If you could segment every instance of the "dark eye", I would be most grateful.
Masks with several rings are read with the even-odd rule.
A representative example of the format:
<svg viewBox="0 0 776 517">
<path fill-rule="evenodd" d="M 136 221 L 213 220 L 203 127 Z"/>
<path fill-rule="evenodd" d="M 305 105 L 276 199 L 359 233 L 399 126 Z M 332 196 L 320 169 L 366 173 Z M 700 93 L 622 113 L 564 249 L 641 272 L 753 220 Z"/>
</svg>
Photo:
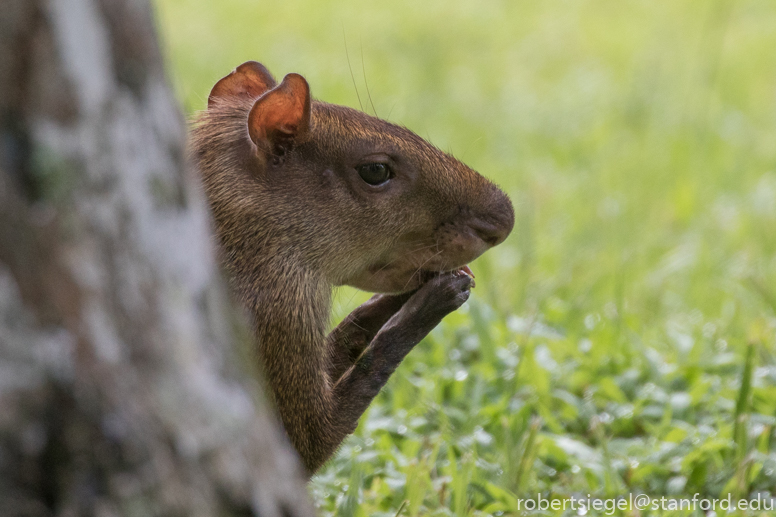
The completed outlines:
<svg viewBox="0 0 776 517">
<path fill-rule="evenodd" d="M 367 183 L 375 186 L 387 182 L 392 176 L 389 166 L 383 163 L 368 163 L 370 164 L 361 165 L 356 168 L 361 178 Z"/>
</svg>

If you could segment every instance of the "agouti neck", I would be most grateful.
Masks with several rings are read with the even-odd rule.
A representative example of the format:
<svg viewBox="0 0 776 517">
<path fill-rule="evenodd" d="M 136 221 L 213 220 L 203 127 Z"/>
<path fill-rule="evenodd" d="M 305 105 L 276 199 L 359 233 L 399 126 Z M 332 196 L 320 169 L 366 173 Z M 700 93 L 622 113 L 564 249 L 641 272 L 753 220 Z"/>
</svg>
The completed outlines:
<svg viewBox="0 0 776 517">
<path fill-rule="evenodd" d="M 225 261 L 233 287 L 252 316 L 252 323 L 259 358 L 266 383 L 273 388 L 270 393 L 282 421 L 287 429 L 306 428 L 325 429 L 331 426 L 325 420 L 332 406 L 331 394 L 330 363 L 324 344 L 329 323 L 332 287 L 319 273 L 303 264 L 300 258 L 282 247 L 282 239 L 273 240 L 272 232 L 259 239 L 249 239 L 241 231 L 221 231 L 222 248 L 228 255 Z M 322 448 L 333 451 L 337 446 L 340 438 L 322 433 L 315 437 L 315 444 L 307 434 L 296 435 L 294 445 L 307 458 L 315 455 L 311 451 Z M 246 227 L 257 227 L 266 221 L 253 220 Z M 305 464 L 312 473 L 319 464 Z M 294 371 L 293 378 L 300 382 L 289 382 L 289 371 Z"/>
<path fill-rule="evenodd" d="M 318 276 L 287 262 L 266 265 L 281 272 L 282 283 L 265 278 L 257 280 L 253 277 L 246 280 L 252 287 L 251 293 L 243 299 L 252 313 L 254 330 L 264 374 L 269 385 L 278 388 L 273 390 L 275 404 L 286 427 L 304 426 L 319 419 L 331 405 L 328 372 L 328 357 L 323 353 L 330 307 L 331 287 Z M 295 377 L 304 382 L 288 382 L 288 373 L 291 368 L 295 373 Z M 310 448 L 310 444 L 297 444 L 297 448 Z M 324 422 L 316 422 L 316 426 L 323 426 Z"/>
</svg>

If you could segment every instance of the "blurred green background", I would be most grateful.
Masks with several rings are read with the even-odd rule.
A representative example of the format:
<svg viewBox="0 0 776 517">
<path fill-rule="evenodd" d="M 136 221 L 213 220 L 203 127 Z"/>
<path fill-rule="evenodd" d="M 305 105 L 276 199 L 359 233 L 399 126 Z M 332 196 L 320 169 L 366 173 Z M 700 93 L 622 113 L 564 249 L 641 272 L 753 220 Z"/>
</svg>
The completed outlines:
<svg viewBox="0 0 776 517">
<path fill-rule="evenodd" d="M 306 76 L 316 98 L 360 108 L 406 126 L 495 180 L 511 195 L 517 211 L 516 229 L 506 243 L 473 264 L 478 284 L 468 305 L 445 320 L 406 360 L 336 457 L 311 483 L 311 491 L 323 515 L 520 515 L 517 497 L 615 496 L 633 493 L 750 497 L 771 492 L 776 484 L 776 356 L 776 3 L 771 0 L 634 0 L 357 2 L 155 0 L 172 82 L 188 114 L 204 108 L 211 85 L 244 60 L 260 60 L 279 78 L 292 71 Z M 344 289 L 337 295 L 336 320 L 365 298 L 365 294 Z"/>
</svg>

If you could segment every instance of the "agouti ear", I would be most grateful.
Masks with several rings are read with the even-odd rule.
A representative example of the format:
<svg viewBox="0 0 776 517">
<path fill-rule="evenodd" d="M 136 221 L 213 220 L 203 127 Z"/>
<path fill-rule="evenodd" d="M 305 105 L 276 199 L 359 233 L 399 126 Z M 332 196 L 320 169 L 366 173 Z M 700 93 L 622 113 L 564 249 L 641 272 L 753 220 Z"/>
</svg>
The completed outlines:
<svg viewBox="0 0 776 517">
<path fill-rule="evenodd" d="M 308 83 L 301 75 L 293 73 L 285 76 L 281 84 L 268 92 L 256 101 L 248 117 L 248 126 L 250 138 L 260 149 L 269 150 L 274 154 L 281 155 L 295 144 L 304 140 L 309 130 L 310 120 L 311 101 Z"/>
<path fill-rule="evenodd" d="M 230 97 L 234 97 L 257 98 L 269 90 L 275 87 L 277 83 L 268 70 L 260 63 L 253 61 L 248 61 L 238 67 L 228 75 L 218 81 L 211 91 L 208 100 L 208 108 L 212 107 L 216 99 Z"/>
</svg>

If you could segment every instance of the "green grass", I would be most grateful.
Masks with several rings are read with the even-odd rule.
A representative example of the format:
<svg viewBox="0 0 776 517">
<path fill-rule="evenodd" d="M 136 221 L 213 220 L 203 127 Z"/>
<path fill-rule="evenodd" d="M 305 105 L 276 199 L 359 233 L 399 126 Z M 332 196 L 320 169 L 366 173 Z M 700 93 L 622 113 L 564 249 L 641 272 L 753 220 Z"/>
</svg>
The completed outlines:
<svg viewBox="0 0 776 517">
<path fill-rule="evenodd" d="M 513 197 L 517 226 L 507 242 L 473 264 L 478 284 L 468 305 L 449 317 L 404 362 L 335 459 L 312 481 L 311 492 L 323 515 L 370 516 L 425 515 L 519 515 L 517 497 L 613 496 L 641 492 L 656 495 L 753 496 L 776 487 L 776 337 L 776 4 L 770 0 L 606 0 L 369 2 L 156 0 L 172 80 L 187 111 L 202 109 L 213 82 L 247 59 L 263 61 L 277 76 L 296 71 L 306 76 L 317 98 L 364 109 L 405 125 L 498 182 Z M 337 318 L 349 312 L 366 295 L 345 289 L 338 297 Z"/>
</svg>

